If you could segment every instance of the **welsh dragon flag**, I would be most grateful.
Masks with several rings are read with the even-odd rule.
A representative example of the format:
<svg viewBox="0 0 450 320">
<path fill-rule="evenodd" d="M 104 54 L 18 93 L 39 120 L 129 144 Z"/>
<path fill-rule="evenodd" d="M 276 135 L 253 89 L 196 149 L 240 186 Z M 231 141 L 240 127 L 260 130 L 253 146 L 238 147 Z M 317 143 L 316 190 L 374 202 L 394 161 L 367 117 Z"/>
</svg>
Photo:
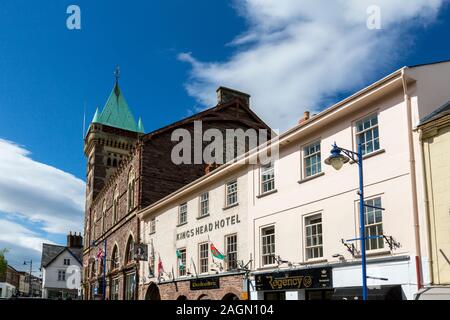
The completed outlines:
<svg viewBox="0 0 450 320">
<path fill-rule="evenodd" d="M 183 261 L 181 253 L 177 248 L 176 252 L 177 260 L 178 260 L 179 270 L 184 270 L 185 268 L 185 264 L 184 266 Z"/>
<path fill-rule="evenodd" d="M 211 252 L 213 256 L 214 257 L 218 259 L 223 260 L 225 259 L 225 256 L 215 247 L 213 243 L 210 244 Z"/>
</svg>

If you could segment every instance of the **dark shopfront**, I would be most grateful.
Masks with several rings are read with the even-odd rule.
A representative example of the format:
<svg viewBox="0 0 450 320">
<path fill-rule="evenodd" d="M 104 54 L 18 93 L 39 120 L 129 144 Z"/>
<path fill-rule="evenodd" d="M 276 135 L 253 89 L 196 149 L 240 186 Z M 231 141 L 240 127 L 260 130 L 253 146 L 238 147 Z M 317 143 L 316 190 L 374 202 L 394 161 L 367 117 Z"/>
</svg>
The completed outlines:
<svg viewBox="0 0 450 320">
<path fill-rule="evenodd" d="M 257 292 L 258 300 L 331 300 L 334 292 L 332 285 L 332 268 L 328 267 L 324 268 L 312 268 L 292 270 L 281 270 L 268 273 L 255 274 L 255 288 Z"/>
</svg>

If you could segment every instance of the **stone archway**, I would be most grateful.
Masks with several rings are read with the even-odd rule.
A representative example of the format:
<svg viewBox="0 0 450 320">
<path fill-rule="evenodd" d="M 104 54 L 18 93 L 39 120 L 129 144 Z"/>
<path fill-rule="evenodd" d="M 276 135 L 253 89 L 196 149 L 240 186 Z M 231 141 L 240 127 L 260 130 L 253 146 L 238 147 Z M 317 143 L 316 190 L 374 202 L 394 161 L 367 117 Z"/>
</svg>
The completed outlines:
<svg viewBox="0 0 450 320">
<path fill-rule="evenodd" d="M 224 295 L 222 299 L 223 300 L 231 301 L 236 300 L 240 300 L 238 296 L 236 294 L 232 293 L 228 293 Z"/>
<path fill-rule="evenodd" d="M 157 285 L 155 283 L 151 283 L 148 287 L 146 292 L 145 299 L 146 300 L 161 300 L 159 289 Z"/>
<path fill-rule="evenodd" d="M 185 295 L 181 295 L 177 297 L 176 301 L 185 301 L 189 299 L 185 296 Z"/>
<path fill-rule="evenodd" d="M 211 300 L 211 298 L 206 294 L 201 294 L 198 298 L 197 300 Z"/>
</svg>

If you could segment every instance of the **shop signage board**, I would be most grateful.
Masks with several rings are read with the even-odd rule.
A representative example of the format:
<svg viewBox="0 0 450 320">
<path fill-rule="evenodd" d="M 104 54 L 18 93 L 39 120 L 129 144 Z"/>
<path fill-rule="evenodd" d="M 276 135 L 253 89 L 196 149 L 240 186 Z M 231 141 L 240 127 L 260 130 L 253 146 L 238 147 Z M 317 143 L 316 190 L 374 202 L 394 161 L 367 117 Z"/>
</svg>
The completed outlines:
<svg viewBox="0 0 450 320">
<path fill-rule="evenodd" d="M 328 289 L 332 288 L 332 268 L 328 267 L 324 268 L 316 268 L 297 270 L 289 270 L 255 275 L 256 290 L 261 291 L 297 290 L 302 289 Z"/>
<path fill-rule="evenodd" d="M 190 281 L 190 290 L 199 290 L 216 289 L 220 288 L 220 281 L 219 277 L 210 277 L 206 278 L 202 278 L 192 279 Z"/>
</svg>

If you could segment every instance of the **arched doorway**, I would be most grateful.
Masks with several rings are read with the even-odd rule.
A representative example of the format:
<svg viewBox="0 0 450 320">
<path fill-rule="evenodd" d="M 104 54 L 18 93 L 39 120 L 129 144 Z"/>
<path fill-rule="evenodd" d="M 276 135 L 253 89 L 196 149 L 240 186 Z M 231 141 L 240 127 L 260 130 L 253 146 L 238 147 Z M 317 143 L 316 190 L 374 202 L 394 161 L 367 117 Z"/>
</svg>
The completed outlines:
<svg viewBox="0 0 450 320">
<path fill-rule="evenodd" d="M 204 294 L 203 294 L 199 296 L 198 300 L 211 300 L 211 299 L 208 295 Z"/>
<path fill-rule="evenodd" d="M 186 296 L 182 295 L 181 295 L 175 300 L 180 301 L 184 301 L 188 300 Z"/>
<path fill-rule="evenodd" d="M 238 296 L 233 293 L 227 293 L 222 299 L 222 300 L 226 300 L 231 301 L 240 300 Z"/>
<path fill-rule="evenodd" d="M 155 283 L 151 283 L 147 289 L 145 297 L 145 300 L 161 300 L 159 289 L 158 287 Z"/>
</svg>

